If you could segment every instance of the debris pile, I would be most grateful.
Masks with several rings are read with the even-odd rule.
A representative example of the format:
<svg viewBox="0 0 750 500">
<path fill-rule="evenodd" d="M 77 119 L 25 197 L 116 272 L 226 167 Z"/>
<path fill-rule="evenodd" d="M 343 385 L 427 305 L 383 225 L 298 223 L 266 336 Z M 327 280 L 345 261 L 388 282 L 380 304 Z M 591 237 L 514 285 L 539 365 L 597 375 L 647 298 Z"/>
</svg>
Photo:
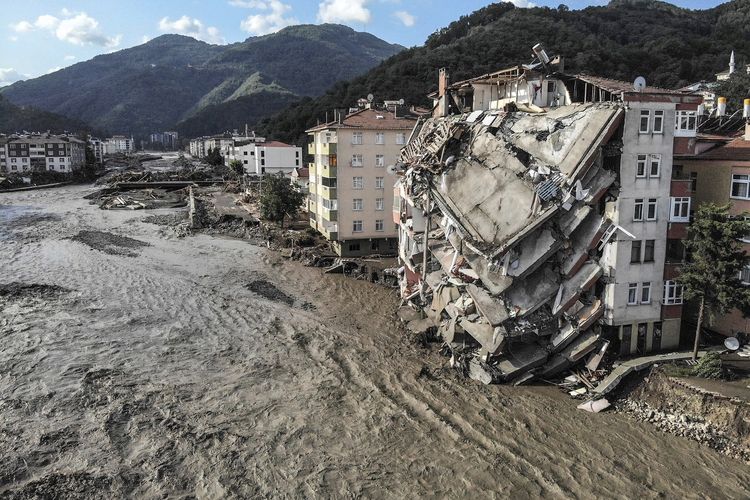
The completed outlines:
<svg viewBox="0 0 750 500">
<path fill-rule="evenodd" d="M 423 314 L 422 328 L 435 328 L 446 345 L 453 367 L 484 383 L 550 379 L 581 363 L 586 363 L 586 386 L 601 375 L 596 373 L 608 347 L 597 321 L 604 314 L 601 285 L 611 273 L 598 262 L 607 243 L 620 228 L 607 217 L 607 202 L 615 199 L 624 111 L 616 102 L 557 107 L 545 112 L 520 112 L 514 109 L 481 111 L 419 121 L 397 164 L 402 176 L 397 184 L 400 234 L 399 257 L 404 266 L 400 284 L 403 300 Z"/>
<path fill-rule="evenodd" d="M 88 195 L 92 202 L 98 204 L 101 209 L 129 209 L 133 210 L 142 209 L 177 208 L 187 206 L 187 191 L 185 188 L 168 190 L 164 189 L 152 188 L 154 189 L 140 189 L 128 190 L 106 189 L 97 192 L 92 195 Z"/>
</svg>

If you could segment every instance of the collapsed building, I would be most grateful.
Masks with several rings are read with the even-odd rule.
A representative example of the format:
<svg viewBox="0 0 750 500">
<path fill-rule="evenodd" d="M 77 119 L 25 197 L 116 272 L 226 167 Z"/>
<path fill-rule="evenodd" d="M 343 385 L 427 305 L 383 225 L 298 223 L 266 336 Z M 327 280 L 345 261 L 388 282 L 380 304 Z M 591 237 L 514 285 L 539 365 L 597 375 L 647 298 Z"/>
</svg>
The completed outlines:
<svg viewBox="0 0 750 500">
<path fill-rule="evenodd" d="M 672 191 L 683 186 L 672 179 L 672 156 L 690 136 L 687 117 L 696 112 L 701 97 L 644 85 L 562 73 L 562 58 L 550 59 L 538 45 L 534 62 L 450 85 L 447 72 L 441 70 L 433 117 L 419 120 L 395 166 L 401 176 L 394 189 L 394 221 L 399 227 L 399 257 L 403 265 L 400 283 L 402 298 L 425 313 L 419 324 L 436 330 L 451 352 L 451 363 L 484 383 L 552 377 L 581 361 L 595 371 L 607 350 L 626 355 L 673 349 L 679 344 L 681 300 L 657 293 L 675 280 L 678 268 L 666 259 L 668 238 L 683 238 L 686 220 L 672 221 Z"/>
</svg>

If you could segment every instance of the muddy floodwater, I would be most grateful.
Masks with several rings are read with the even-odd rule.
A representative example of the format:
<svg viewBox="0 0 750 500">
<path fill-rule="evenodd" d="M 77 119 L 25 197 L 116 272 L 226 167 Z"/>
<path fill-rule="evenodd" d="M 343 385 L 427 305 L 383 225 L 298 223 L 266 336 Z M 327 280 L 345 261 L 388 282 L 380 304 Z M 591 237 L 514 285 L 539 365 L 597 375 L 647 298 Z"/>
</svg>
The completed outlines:
<svg viewBox="0 0 750 500">
<path fill-rule="evenodd" d="M 65 188 L 0 195 L 0 497 L 19 498 L 343 497 L 406 498 L 426 497 L 477 498 L 493 497 L 746 498 L 750 495 L 750 468 L 707 448 L 615 413 L 589 414 L 575 409 L 575 403 L 553 386 L 512 387 L 486 386 L 458 378 L 436 351 L 408 343 L 393 314 L 397 301 L 394 291 L 301 266 L 245 242 L 201 235 L 179 239 L 162 226 L 142 222 L 144 217 L 169 211 L 103 211 L 81 199 L 90 187 Z"/>
</svg>

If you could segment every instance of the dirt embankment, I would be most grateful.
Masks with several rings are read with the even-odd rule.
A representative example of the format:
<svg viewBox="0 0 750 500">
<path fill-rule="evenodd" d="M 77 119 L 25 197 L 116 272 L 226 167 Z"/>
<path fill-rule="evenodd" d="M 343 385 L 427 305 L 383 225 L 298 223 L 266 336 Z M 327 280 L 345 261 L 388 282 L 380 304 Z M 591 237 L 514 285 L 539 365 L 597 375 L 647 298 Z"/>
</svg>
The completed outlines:
<svg viewBox="0 0 750 500">
<path fill-rule="evenodd" d="M 742 400 L 707 391 L 691 384 L 689 380 L 668 376 L 661 368 L 653 368 L 645 378 L 628 392 L 616 405 L 618 410 L 628 414 L 639 420 L 651 423 L 662 431 L 688 438 L 699 442 L 731 457 L 750 463 L 750 404 Z"/>
</svg>

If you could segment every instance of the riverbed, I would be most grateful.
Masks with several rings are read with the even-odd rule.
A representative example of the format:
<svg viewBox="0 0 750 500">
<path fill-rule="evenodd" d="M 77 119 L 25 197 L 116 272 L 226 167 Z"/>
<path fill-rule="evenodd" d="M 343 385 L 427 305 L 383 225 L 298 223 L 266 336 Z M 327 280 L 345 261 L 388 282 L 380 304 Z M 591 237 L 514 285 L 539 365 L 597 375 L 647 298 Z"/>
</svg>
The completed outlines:
<svg viewBox="0 0 750 500">
<path fill-rule="evenodd" d="M 579 497 L 651 498 L 658 497 L 749 497 L 750 468 L 694 442 L 670 435 L 620 414 L 583 412 L 554 386 L 485 386 L 458 377 L 436 350 L 410 343 L 394 315 L 398 299 L 392 290 L 289 262 L 269 250 L 242 241 L 202 235 L 179 238 L 164 227 L 144 222 L 145 217 L 174 211 L 104 211 L 82 199 L 94 187 L 68 186 L 56 189 L 0 194 L 0 486 L 0 497 L 20 498 L 293 497 Z"/>
</svg>

